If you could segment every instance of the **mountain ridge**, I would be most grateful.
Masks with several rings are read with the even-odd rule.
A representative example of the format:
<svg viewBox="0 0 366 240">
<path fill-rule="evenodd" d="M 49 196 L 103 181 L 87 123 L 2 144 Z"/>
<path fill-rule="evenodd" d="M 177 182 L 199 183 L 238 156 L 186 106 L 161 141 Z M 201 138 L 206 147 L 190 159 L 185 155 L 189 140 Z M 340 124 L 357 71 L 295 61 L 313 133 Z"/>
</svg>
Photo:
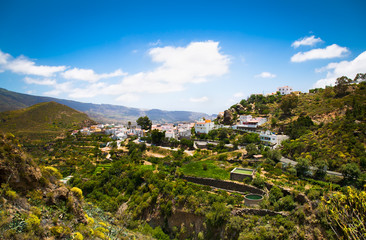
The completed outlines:
<svg viewBox="0 0 366 240">
<path fill-rule="evenodd" d="M 0 112 L 11 110 L 15 110 L 31 106 L 41 102 L 49 102 L 53 101 L 67 106 L 87 114 L 93 119 L 100 122 L 122 122 L 133 121 L 142 116 L 147 116 L 154 122 L 162 123 L 163 122 L 177 122 L 192 121 L 202 117 L 211 117 L 205 113 L 186 111 L 173 111 L 154 109 L 145 110 L 118 105 L 108 104 L 103 104 L 85 103 L 72 100 L 61 99 L 50 97 L 38 96 L 14 92 L 0 87 Z"/>
</svg>

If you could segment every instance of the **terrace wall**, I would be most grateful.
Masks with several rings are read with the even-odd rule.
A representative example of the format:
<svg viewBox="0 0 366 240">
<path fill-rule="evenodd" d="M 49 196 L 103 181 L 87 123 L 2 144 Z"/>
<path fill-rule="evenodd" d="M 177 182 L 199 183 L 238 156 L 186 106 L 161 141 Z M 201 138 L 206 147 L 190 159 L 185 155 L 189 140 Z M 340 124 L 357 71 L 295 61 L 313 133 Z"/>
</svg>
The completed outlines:
<svg viewBox="0 0 366 240">
<path fill-rule="evenodd" d="M 209 178 L 205 178 L 186 176 L 182 176 L 182 178 L 190 182 L 196 183 L 198 184 L 205 185 L 217 188 L 225 189 L 226 190 L 237 191 L 243 193 L 247 193 L 247 192 L 264 195 L 265 193 L 264 191 L 258 188 L 248 185 L 240 183 L 237 183 L 229 181 L 215 179 Z"/>
<path fill-rule="evenodd" d="M 266 209 L 260 209 L 248 208 L 245 208 L 241 209 L 237 209 L 232 211 L 232 214 L 235 216 L 242 216 L 246 214 L 262 216 L 268 215 L 271 216 L 281 215 L 284 216 L 288 216 L 288 214 L 286 213 L 281 212 L 277 212 Z"/>
</svg>

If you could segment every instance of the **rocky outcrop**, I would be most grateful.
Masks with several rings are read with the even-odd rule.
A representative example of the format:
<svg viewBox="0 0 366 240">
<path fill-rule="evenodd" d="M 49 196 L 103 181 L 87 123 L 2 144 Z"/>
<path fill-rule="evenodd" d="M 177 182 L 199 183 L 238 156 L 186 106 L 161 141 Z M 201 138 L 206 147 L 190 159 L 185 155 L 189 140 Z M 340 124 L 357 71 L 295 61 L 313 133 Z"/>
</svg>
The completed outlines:
<svg viewBox="0 0 366 240">
<path fill-rule="evenodd" d="M 48 197 L 48 204 L 53 205 L 58 205 L 63 202 L 64 204 L 65 202 L 69 212 L 73 213 L 79 223 L 84 223 L 86 224 L 87 222 L 81 203 L 71 190 L 64 186 L 61 186 L 54 189 L 47 189 L 46 194 Z"/>
<path fill-rule="evenodd" d="M 223 122 L 221 122 L 225 125 L 231 125 L 233 122 L 233 114 L 231 110 L 229 109 L 230 110 L 226 110 L 224 111 Z"/>
<path fill-rule="evenodd" d="M 21 191 L 31 190 L 41 186 L 42 173 L 32 159 L 28 157 L 23 153 L 19 147 L 17 142 L 12 140 L 14 136 L 7 136 L 7 137 L 0 135 L 0 184 L 3 183 L 9 184 L 12 188 Z"/>
</svg>

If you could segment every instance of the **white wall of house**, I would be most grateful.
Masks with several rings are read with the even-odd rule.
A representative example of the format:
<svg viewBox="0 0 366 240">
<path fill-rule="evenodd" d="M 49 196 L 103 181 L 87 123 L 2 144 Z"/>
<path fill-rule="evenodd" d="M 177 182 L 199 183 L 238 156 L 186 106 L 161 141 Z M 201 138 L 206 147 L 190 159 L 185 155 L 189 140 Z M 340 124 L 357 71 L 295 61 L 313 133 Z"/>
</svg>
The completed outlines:
<svg viewBox="0 0 366 240">
<path fill-rule="evenodd" d="M 277 91 L 278 91 L 282 94 L 280 95 L 284 95 L 291 94 L 293 92 L 293 88 L 288 86 L 283 86 L 285 87 L 278 87 Z"/>
<path fill-rule="evenodd" d="M 215 125 L 213 122 L 197 122 L 195 125 L 195 132 L 201 134 L 199 133 L 203 134 L 202 133 L 208 134 L 208 132 L 214 129 Z"/>
<path fill-rule="evenodd" d="M 289 138 L 287 135 L 277 135 L 273 133 L 270 131 L 260 132 L 260 139 L 261 141 L 270 143 L 271 145 L 275 145 L 276 147 L 280 145 L 282 141 L 283 141 Z"/>
</svg>

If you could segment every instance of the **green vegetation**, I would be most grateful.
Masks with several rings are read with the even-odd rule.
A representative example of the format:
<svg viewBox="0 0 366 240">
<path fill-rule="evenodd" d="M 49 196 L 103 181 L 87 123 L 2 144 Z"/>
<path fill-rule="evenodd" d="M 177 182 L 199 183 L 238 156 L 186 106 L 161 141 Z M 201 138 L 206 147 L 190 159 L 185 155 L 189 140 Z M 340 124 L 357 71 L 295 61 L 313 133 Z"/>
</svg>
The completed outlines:
<svg viewBox="0 0 366 240">
<path fill-rule="evenodd" d="M 141 126 L 142 129 L 146 130 L 150 130 L 151 128 L 152 123 L 150 119 L 146 116 L 142 117 L 139 117 L 136 121 L 139 126 Z"/>
<path fill-rule="evenodd" d="M 235 169 L 234 173 L 236 173 L 250 175 L 254 172 L 253 171 L 240 169 Z"/>
<path fill-rule="evenodd" d="M 5 112 L 0 113 L 0 131 L 5 132 L 3 133 L 10 132 L 20 138 L 30 141 L 36 140 L 38 141 L 42 140 L 49 141 L 58 136 L 63 134 L 71 129 L 78 129 L 85 125 L 89 125 L 95 123 L 85 114 L 58 103 L 52 102 L 47 102 L 45 103 L 40 103 L 24 109 Z"/>
<path fill-rule="evenodd" d="M 362 239 L 365 235 L 365 169 L 366 165 L 365 150 L 365 115 L 366 83 L 355 84 L 347 78 L 338 79 L 337 86 L 313 90 L 308 94 L 282 96 L 278 94 L 266 97 L 255 94 L 231 108 L 238 115 L 243 113 L 257 115 L 267 114 L 270 119 L 265 128 L 290 134 L 291 139 L 284 142 L 281 150 L 274 150 L 259 144 L 258 134 L 237 132 L 229 129 L 219 129 L 196 138 L 215 140 L 219 144 L 210 146 L 208 150 L 183 151 L 194 146 L 192 140 L 179 141 L 165 139 L 160 133 L 152 131 L 145 139 L 157 146 L 134 142 L 129 139 L 122 143 L 122 147 L 100 148 L 113 140 L 107 135 L 72 135 L 67 132 L 75 127 L 72 114 L 61 118 L 58 129 L 64 136 L 43 141 L 31 131 L 50 132 L 48 121 L 40 112 L 39 126 L 29 130 L 29 139 L 38 141 L 26 145 L 28 153 L 24 153 L 17 134 L 0 135 L 0 235 L 5 239 L 41 239 L 45 238 L 66 239 L 131 239 L 136 238 L 181 239 Z M 230 172 L 234 167 L 256 169 L 254 180 L 245 180 L 246 184 L 256 186 L 264 191 L 263 201 L 253 210 L 244 205 L 244 193 L 215 188 L 185 181 L 183 176 L 191 176 L 229 180 Z M 281 153 L 298 161 L 296 166 L 282 166 Z M 339 170 L 345 178 L 326 176 L 327 169 Z M 21 112 L 27 117 L 33 116 L 32 112 L 49 105 L 41 105 Z M 3 113 L 10 129 L 12 119 L 19 120 L 14 113 Z M 284 108 L 287 100 L 297 97 L 297 105 Z M 58 180 L 63 177 L 72 175 L 66 186 Z M 254 154 L 264 155 L 260 162 L 251 159 Z M 264 216 L 257 215 L 259 209 L 271 213 Z M 172 150 L 157 145 L 176 147 Z M 243 144 L 246 151 L 237 149 Z M 231 143 L 233 147 L 226 147 L 226 143 Z M 62 115 L 59 111 L 54 116 Z"/>
<path fill-rule="evenodd" d="M 218 166 L 218 163 L 213 160 L 204 160 L 206 161 L 191 162 L 182 166 L 181 170 L 185 175 L 189 176 L 193 176 L 210 178 L 226 180 L 230 178 L 230 172 Z"/>
</svg>

